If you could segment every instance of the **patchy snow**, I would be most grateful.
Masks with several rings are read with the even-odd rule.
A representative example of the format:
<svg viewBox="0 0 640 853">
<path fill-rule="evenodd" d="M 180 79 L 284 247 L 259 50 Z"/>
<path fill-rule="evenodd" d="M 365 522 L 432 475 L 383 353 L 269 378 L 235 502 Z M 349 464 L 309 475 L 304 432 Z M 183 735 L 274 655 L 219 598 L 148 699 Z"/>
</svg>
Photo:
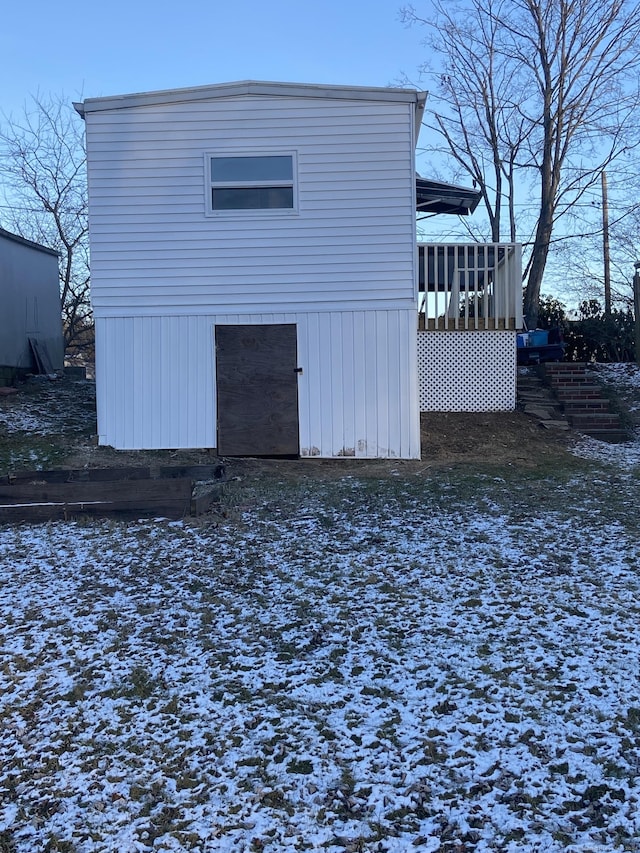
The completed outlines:
<svg viewBox="0 0 640 853">
<path fill-rule="evenodd" d="M 611 444 L 584 436 L 573 446 L 572 451 L 576 456 L 597 461 L 617 467 L 622 471 L 631 472 L 640 464 L 640 429 L 636 428 L 632 433 L 632 440 L 618 444 Z M 616 363 L 614 364 L 600 364 L 592 365 L 592 369 L 596 372 L 599 380 L 614 388 L 623 399 L 630 412 L 635 413 L 640 411 L 640 367 L 634 363 Z"/>
<path fill-rule="evenodd" d="M 610 465 L 617 466 L 624 470 L 629 471 L 640 465 L 640 432 L 636 430 L 632 441 L 612 444 L 584 436 L 571 448 L 571 452 L 579 457 L 595 460 Z"/>
<path fill-rule="evenodd" d="M 610 446 L 586 438 L 576 446 L 585 472 L 571 480 L 514 479 L 431 471 L 367 482 L 350 476 L 330 483 L 274 484 L 246 499 L 242 483 L 229 484 L 232 522 L 216 524 L 79 522 L 0 527 L 0 852 L 131 853 L 135 851 L 353 851 L 451 853 L 598 853 L 640 850 L 640 542 L 636 479 L 639 441 Z M 78 384 L 84 403 L 30 400 L 0 408 L 0 429 L 72 433 L 81 428 L 88 390 Z M 640 377 L 635 366 L 600 366 L 602 378 L 640 399 Z"/>
<path fill-rule="evenodd" d="M 570 506 L 528 517 L 514 499 L 509 510 L 489 502 L 501 482 L 486 484 L 487 493 L 465 501 L 417 484 L 349 481 L 282 490 L 277 502 L 246 512 L 239 523 L 200 528 L 162 524 L 66 523 L 0 529 L 0 721 L 0 840 L 20 853 L 46 849 L 77 851 L 408 851 L 640 851 L 640 542 L 632 520 L 590 513 L 588 523 Z"/>
<path fill-rule="evenodd" d="M 70 435 L 91 429 L 95 430 L 95 415 L 91 418 L 91 407 L 95 412 L 95 392 L 93 383 L 85 380 L 72 381 L 68 379 L 52 381 L 45 377 L 32 377 L 22 388 L 22 394 L 8 398 L 0 398 L 0 431 L 4 430 L 8 434 L 26 432 L 40 436 L 45 436 L 58 433 Z"/>
<path fill-rule="evenodd" d="M 630 392 L 635 398 L 635 402 L 630 403 L 631 412 L 640 410 L 640 367 L 634 363 L 629 362 L 627 363 L 599 364 L 595 366 L 599 378 L 606 383 L 614 386 L 620 391 Z"/>
</svg>

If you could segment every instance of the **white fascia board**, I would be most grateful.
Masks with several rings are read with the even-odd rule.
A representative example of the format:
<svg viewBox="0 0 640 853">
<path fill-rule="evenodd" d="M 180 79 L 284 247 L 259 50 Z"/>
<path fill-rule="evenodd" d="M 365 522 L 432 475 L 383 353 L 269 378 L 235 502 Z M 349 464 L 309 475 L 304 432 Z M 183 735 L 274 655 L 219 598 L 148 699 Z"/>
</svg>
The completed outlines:
<svg viewBox="0 0 640 853">
<path fill-rule="evenodd" d="M 87 99 L 83 102 L 74 103 L 74 108 L 83 117 L 88 113 L 92 112 L 176 103 L 181 103 L 235 97 L 246 95 L 280 97 L 292 97 L 402 102 L 416 104 L 416 114 L 421 104 L 420 119 L 424 106 L 424 98 L 427 94 L 410 89 L 375 87 L 345 86 L 249 81 L 233 83 L 114 96 Z"/>
<path fill-rule="evenodd" d="M 417 147 L 419 136 L 421 129 L 428 96 L 428 92 L 424 91 L 416 91 L 417 99 L 415 109 L 415 147 Z"/>
</svg>

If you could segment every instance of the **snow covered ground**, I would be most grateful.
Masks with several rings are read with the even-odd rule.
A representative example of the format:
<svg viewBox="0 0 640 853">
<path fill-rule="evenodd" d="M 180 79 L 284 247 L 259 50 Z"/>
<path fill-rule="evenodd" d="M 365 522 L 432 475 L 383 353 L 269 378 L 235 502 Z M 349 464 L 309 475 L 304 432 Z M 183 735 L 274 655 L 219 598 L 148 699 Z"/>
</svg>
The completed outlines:
<svg viewBox="0 0 640 853">
<path fill-rule="evenodd" d="M 487 483 L 471 498 L 423 487 L 345 481 L 331 486 L 308 486 L 245 513 L 240 522 L 200 529 L 178 524 L 66 524 L 5 528 L 0 532 L 1 696 L 0 836 L 7 850 L 124 851 L 171 850 L 603 851 L 640 849 L 640 545 L 632 517 L 581 517 L 572 507 L 527 517 L 516 499 L 509 510 L 487 502 Z"/>
<path fill-rule="evenodd" d="M 609 444 L 585 437 L 572 449 L 575 454 L 582 457 L 596 460 L 616 466 L 623 470 L 627 470 L 640 464 L 640 430 L 636 429 L 634 433 L 635 441 L 618 444 Z M 615 364 L 601 364 L 594 368 L 602 381 L 613 388 L 623 399 L 629 411 L 637 416 L 640 411 L 640 371 L 637 364 L 632 363 L 619 363 Z"/>
<path fill-rule="evenodd" d="M 129 853 L 135 851 L 409 851 L 530 853 L 640 851 L 640 519 L 637 509 L 638 465 L 630 455 L 610 466 L 597 457 L 575 460 L 577 470 L 524 480 L 445 472 L 385 480 L 276 483 L 250 495 L 241 482 L 230 489 L 231 519 L 217 523 L 102 522 L 0 527 L 0 852 Z"/>
</svg>

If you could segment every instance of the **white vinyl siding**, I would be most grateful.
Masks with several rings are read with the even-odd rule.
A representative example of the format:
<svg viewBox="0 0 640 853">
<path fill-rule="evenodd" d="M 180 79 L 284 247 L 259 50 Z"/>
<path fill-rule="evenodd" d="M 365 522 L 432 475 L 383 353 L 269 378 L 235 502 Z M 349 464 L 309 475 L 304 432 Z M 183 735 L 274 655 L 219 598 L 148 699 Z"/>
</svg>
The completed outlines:
<svg viewBox="0 0 640 853">
<path fill-rule="evenodd" d="M 415 240 L 413 131 L 414 103 L 244 96 L 210 101 L 176 103 L 86 113 L 89 165 L 92 295 L 96 317 L 186 315 L 196 312 L 316 311 L 407 308 L 415 304 L 414 262 Z M 209 184 L 204 155 L 218 150 L 242 152 L 296 151 L 298 216 L 265 215 L 265 211 L 242 211 L 242 217 L 207 216 L 205 189 Z"/>
<path fill-rule="evenodd" d="M 99 441 L 119 449 L 216 447 L 216 421 L 214 326 L 219 323 L 296 323 L 298 338 L 298 364 L 304 369 L 299 378 L 299 423 L 301 456 L 378 458 L 417 458 L 420 454 L 415 319 L 415 310 L 372 312 L 281 313 L 96 319 L 98 421 Z"/>
</svg>

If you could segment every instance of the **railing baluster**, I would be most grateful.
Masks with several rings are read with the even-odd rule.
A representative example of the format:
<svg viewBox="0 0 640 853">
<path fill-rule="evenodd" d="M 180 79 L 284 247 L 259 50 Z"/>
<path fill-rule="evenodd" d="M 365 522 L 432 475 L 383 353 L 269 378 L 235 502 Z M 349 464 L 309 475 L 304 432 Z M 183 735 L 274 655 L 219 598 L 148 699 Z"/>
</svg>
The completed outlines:
<svg viewBox="0 0 640 853">
<path fill-rule="evenodd" d="M 497 243 L 448 244 L 430 243 L 418 243 L 422 250 L 419 254 L 424 286 L 419 309 L 424 316 L 424 328 L 466 329 L 522 328 L 522 301 L 521 248 L 519 244 Z"/>
<path fill-rule="evenodd" d="M 496 244 L 492 244 L 484 247 L 484 258 L 483 279 L 484 283 L 483 306 L 483 318 L 485 331 L 489 329 L 490 308 L 492 299 L 492 291 L 489 268 L 490 268 L 490 256 L 493 251 L 494 263 L 494 267 L 497 249 Z M 497 325 L 494 317 L 494 326 Z M 495 293 L 493 299 L 495 306 Z"/>
</svg>

